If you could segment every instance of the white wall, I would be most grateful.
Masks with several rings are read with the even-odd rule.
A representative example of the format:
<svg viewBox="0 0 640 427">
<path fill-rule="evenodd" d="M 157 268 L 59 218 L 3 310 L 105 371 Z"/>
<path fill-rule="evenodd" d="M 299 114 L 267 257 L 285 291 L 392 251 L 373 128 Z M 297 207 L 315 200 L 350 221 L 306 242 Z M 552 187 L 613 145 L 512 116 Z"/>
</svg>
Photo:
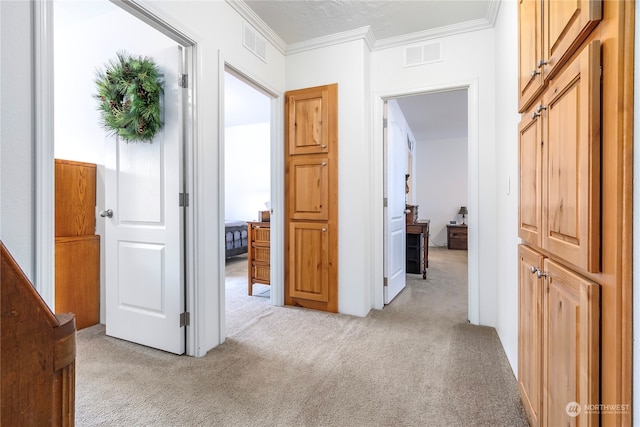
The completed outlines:
<svg viewBox="0 0 640 427">
<path fill-rule="evenodd" d="M 338 83 L 338 146 L 339 228 L 338 232 L 339 258 L 338 308 L 340 313 L 365 316 L 371 308 L 371 300 L 369 276 L 369 264 L 371 259 L 368 254 L 371 225 L 366 211 L 370 205 L 367 192 L 370 167 L 369 154 L 371 144 L 368 137 L 370 118 L 368 87 L 368 51 L 362 40 L 358 40 L 341 44 L 286 56 L 286 89 L 291 90 L 327 84 Z"/>
<path fill-rule="evenodd" d="M 268 210 L 266 203 L 270 203 L 270 178 L 271 174 L 270 165 L 270 123 L 254 124 L 253 125 L 235 126 L 225 128 L 225 221 L 258 221 L 258 211 Z"/>
<path fill-rule="evenodd" d="M 35 176 L 35 163 L 34 159 L 35 147 L 33 89 L 33 40 L 31 27 L 33 6 L 30 2 L 0 1 L 0 73 L 2 77 L 0 84 L 0 123 L 0 192 L 2 196 L 0 200 L 0 238 L 7 247 L 30 280 L 34 281 L 35 269 L 35 219 L 36 209 L 34 196 Z"/>
<path fill-rule="evenodd" d="M 519 241 L 517 234 L 518 210 L 518 133 L 517 128 L 520 117 L 518 113 L 517 98 L 518 55 L 517 50 L 517 2 L 507 1 L 501 3 L 495 28 L 496 34 L 495 40 L 496 62 L 495 70 L 497 83 L 495 92 L 496 104 L 496 157 L 495 161 L 496 173 L 496 218 L 498 226 L 495 235 L 497 254 L 496 273 L 496 329 L 514 373 L 517 373 L 518 349 L 518 264 L 517 245 Z"/>
<path fill-rule="evenodd" d="M 494 29 L 488 29 L 442 38 L 443 61 L 426 65 L 403 68 L 403 47 L 396 47 L 372 52 L 372 91 L 379 96 L 423 92 L 435 87 L 459 87 L 471 84 L 477 85 L 476 92 L 478 107 L 478 120 L 476 128 L 469 129 L 470 141 L 476 132 L 478 146 L 468 148 L 477 154 L 478 164 L 469 164 L 469 170 L 478 169 L 479 180 L 469 176 L 468 186 L 475 186 L 475 192 L 469 191 L 469 237 L 470 255 L 474 250 L 477 254 L 477 260 L 470 256 L 469 261 L 470 272 L 477 269 L 479 312 L 475 314 L 481 324 L 492 326 L 496 325 L 496 246 L 495 242 L 496 228 L 496 207 L 495 104 Z M 472 195 L 477 193 L 477 200 L 473 200 Z"/>
<path fill-rule="evenodd" d="M 440 140 L 418 141 L 416 152 L 417 164 L 416 175 L 417 181 L 416 190 L 419 209 L 419 218 L 430 218 L 430 246 L 447 246 L 447 230 L 446 225 L 452 220 L 462 223 L 462 217 L 457 214 L 461 206 L 467 206 L 468 198 L 468 185 L 467 138 L 449 138 Z"/>
</svg>

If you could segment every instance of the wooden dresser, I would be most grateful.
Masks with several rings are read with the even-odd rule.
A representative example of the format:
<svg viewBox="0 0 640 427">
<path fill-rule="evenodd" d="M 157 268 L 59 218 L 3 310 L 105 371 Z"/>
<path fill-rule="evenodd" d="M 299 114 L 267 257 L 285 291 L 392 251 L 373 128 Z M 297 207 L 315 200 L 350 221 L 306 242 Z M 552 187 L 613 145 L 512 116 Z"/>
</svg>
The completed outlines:
<svg viewBox="0 0 640 427">
<path fill-rule="evenodd" d="M 257 283 L 266 285 L 270 285 L 270 222 L 248 222 L 248 295 L 252 295 L 253 291 L 253 284 Z"/>
<path fill-rule="evenodd" d="M 447 237 L 448 249 L 459 250 L 467 250 L 468 246 L 467 240 L 468 234 L 468 228 L 466 224 L 447 224 Z"/>
</svg>

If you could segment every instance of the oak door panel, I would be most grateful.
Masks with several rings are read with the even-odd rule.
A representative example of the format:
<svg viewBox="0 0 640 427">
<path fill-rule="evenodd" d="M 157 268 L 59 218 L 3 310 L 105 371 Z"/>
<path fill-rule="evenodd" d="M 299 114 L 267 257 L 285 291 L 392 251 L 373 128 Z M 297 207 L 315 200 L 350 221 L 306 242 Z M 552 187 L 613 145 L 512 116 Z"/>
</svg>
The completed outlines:
<svg viewBox="0 0 640 427">
<path fill-rule="evenodd" d="M 543 166 L 544 207 L 542 225 L 544 232 L 542 247 L 563 259 L 589 272 L 598 272 L 600 267 L 600 75 L 600 43 L 594 40 L 551 84 L 543 99 L 545 113 L 543 117 L 545 141 L 545 159 Z"/>
<path fill-rule="evenodd" d="M 524 114 L 519 126 L 519 160 L 520 170 L 519 191 L 519 236 L 523 241 L 540 248 L 542 241 L 542 153 L 543 148 L 542 141 L 542 120 L 534 108 L 529 113 Z"/>
<path fill-rule="evenodd" d="M 518 7 L 519 37 L 518 41 L 519 45 L 519 111 L 523 112 L 534 97 L 539 94 L 543 87 L 543 79 L 541 70 L 542 64 L 538 65 L 538 61 L 542 58 L 542 9 L 540 0 L 520 0 Z"/>
<path fill-rule="evenodd" d="M 544 16 L 543 55 L 547 64 L 544 67 L 544 78 L 552 77 L 557 67 L 568 57 L 570 52 L 583 41 L 602 18 L 602 0 L 594 0 L 552 1 L 544 0 L 543 9 Z"/>
<path fill-rule="evenodd" d="M 289 288 L 289 296 L 291 297 L 323 302 L 329 302 L 329 236 L 330 232 L 326 223 L 291 222 L 289 230 L 289 242 L 290 256 L 289 263 L 292 282 Z"/>
<path fill-rule="evenodd" d="M 297 91 L 288 95 L 285 101 L 287 105 L 286 126 L 288 137 L 288 155 L 327 153 L 329 149 L 331 133 L 329 128 L 330 124 L 329 115 L 331 111 L 330 102 L 335 96 L 329 86 L 324 86 Z"/>
<path fill-rule="evenodd" d="M 297 220 L 321 220 L 325 221 L 329 219 L 329 159 L 325 157 L 319 158 L 307 156 L 293 157 L 289 163 L 289 191 L 287 195 L 288 199 L 289 215 L 290 219 Z"/>
<path fill-rule="evenodd" d="M 545 420 L 544 425 L 582 425 L 597 426 L 599 418 L 598 411 L 581 411 L 576 419 L 567 414 L 567 404 L 575 402 L 582 406 L 587 405 L 597 405 L 599 401 L 599 369 L 600 289 L 598 285 L 578 275 L 549 259 L 545 259 L 544 269 L 547 275 L 548 308 L 544 326 L 546 377 L 544 381 Z"/>
<path fill-rule="evenodd" d="M 518 384 L 522 402 L 532 427 L 540 426 L 542 411 L 542 384 L 543 374 L 542 370 L 543 342 L 544 289 L 543 282 L 531 269 L 541 269 L 543 265 L 543 257 L 538 253 L 520 244 L 519 249 L 519 298 L 518 361 Z"/>
</svg>

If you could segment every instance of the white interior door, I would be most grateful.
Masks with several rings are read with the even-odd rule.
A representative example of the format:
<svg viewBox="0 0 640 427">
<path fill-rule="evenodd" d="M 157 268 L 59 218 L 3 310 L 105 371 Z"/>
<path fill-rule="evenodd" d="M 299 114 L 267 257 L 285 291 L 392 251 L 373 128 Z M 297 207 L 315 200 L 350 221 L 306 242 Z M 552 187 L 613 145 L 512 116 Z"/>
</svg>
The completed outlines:
<svg viewBox="0 0 640 427">
<path fill-rule="evenodd" d="M 106 331 L 108 335 L 178 354 L 185 352 L 185 327 L 180 325 L 185 306 L 183 262 L 183 209 L 179 204 L 179 195 L 183 187 L 182 158 L 182 102 L 178 79 L 182 64 L 180 47 L 176 46 L 149 55 L 159 67 L 164 79 L 164 126 L 151 143 L 127 142 L 114 138 L 108 142 L 105 166 L 105 195 L 106 207 L 112 210 L 112 217 L 105 217 L 106 283 Z"/>
<path fill-rule="evenodd" d="M 385 151 L 384 156 L 384 196 L 386 200 L 386 205 L 384 209 L 384 275 L 385 279 L 384 294 L 384 303 L 388 304 L 406 286 L 406 254 L 405 211 L 406 207 L 405 198 L 405 168 L 407 163 L 406 140 L 396 118 L 395 109 L 398 108 L 394 101 L 385 102 L 384 108 L 385 121 L 383 141 Z"/>
</svg>

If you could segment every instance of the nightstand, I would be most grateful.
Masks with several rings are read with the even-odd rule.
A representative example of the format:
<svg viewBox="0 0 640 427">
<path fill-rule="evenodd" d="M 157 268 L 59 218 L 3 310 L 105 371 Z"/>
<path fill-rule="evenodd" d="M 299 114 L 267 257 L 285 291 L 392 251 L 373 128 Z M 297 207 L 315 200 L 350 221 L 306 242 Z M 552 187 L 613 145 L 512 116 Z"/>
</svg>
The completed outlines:
<svg viewBox="0 0 640 427">
<path fill-rule="evenodd" d="M 467 231 L 468 229 L 466 224 L 448 224 L 447 227 L 447 237 L 448 249 L 461 250 L 467 250 Z"/>
</svg>

